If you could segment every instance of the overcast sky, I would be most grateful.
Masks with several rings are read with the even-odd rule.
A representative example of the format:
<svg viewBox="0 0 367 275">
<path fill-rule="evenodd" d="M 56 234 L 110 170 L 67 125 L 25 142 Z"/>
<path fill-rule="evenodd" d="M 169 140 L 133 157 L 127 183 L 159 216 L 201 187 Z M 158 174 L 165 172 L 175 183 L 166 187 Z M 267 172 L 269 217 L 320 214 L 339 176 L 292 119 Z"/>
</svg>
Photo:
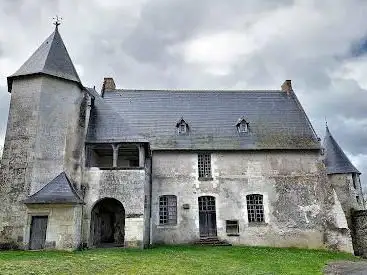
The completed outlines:
<svg viewBox="0 0 367 275">
<path fill-rule="evenodd" d="M 364 174 L 362 179 L 367 187 L 367 27 L 366 19 L 367 1 L 363 0 L 200 0 L 44 0 L 33 1 L 19 0 L 0 0 L 0 144 L 4 138 L 10 97 L 7 92 L 6 77 L 15 72 L 53 30 L 52 17 L 57 14 L 63 17 L 60 32 L 84 85 L 100 88 L 104 76 L 113 76 L 119 88 L 263 89 L 279 89 L 284 79 L 291 79 L 295 91 L 319 136 L 324 137 L 326 116 L 331 132 L 357 168 Z"/>
</svg>

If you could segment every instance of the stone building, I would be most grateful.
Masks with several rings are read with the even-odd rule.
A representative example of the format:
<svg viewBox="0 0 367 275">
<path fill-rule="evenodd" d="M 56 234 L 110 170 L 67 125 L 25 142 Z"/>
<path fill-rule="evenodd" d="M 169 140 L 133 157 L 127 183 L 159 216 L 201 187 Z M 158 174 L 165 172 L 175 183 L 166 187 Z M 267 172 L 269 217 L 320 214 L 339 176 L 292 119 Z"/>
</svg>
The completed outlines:
<svg viewBox="0 0 367 275">
<path fill-rule="evenodd" d="M 93 88 L 83 87 L 57 28 L 16 73 L 8 77 L 8 90 L 12 94 L 3 156 L 1 162 L 0 241 L 2 247 L 15 246 L 27 249 L 55 248 L 60 249 L 73 249 L 83 246 L 107 246 L 144 247 L 159 243 L 226 242 L 240 245 L 290 246 L 334 249 L 353 252 L 351 209 L 364 209 L 358 170 L 353 166 L 327 130 L 325 151 L 292 88 L 290 80 L 285 81 L 280 90 L 246 91 L 207 91 L 139 90 L 117 89 L 112 78 L 105 78 L 101 95 Z"/>
</svg>

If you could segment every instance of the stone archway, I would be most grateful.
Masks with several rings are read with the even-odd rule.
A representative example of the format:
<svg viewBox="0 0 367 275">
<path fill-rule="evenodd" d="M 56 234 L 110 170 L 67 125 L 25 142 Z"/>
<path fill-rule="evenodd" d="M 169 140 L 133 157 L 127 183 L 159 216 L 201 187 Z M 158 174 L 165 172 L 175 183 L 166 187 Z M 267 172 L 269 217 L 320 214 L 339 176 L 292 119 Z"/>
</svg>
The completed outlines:
<svg viewBox="0 0 367 275">
<path fill-rule="evenodd" d="M 90 239 L 92 245 L 97 247 L 120 246 L 124 246 L 125 228 L 125 211 L 123 205 L 118 200 L 111 198 L 104 198 L 96 203 L 91 212 L 91 216 Z"/>
</svg>

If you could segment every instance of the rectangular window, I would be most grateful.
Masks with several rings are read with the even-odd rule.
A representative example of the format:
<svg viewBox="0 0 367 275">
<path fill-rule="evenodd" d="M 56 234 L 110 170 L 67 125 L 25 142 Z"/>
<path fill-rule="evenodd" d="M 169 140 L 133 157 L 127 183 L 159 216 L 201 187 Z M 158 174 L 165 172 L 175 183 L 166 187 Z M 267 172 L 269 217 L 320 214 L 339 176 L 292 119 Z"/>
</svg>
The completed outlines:
<svg viewBox="0 0 367 275">
<path fill-rule="evenodd" d="M 159 199 L 159 224 L 164 225 L 176 225 L 177 223 L 177 200 L 176 196 L 172 195 L 164 195 L 166 196 L 161 196 Z"/>
<path fill-rule="evenodd" d="M 360 203 L 360 201 L 359 196 L 356 196 L 356 200 L 359 205 Z"/>
<path fill-rule="evenodd" d="M 239 225 L 238 220 L 226 220 L 226 231 L 227 235 L 239 235 Z"/>
<path fill-rule="evenodd" d="M 263 200 L 263 196 L 259 194 L 252 194 L 246 196 L 247 204 L 248 218 L 248 223 L 264 222 L 264 213 Z"/>
<path fill-rule="evenodd" d="M 198 164 L 199 178 L 211 178 L 211 155 L 209 154 L 199 154 L 198 157 Z"/>
</svg>

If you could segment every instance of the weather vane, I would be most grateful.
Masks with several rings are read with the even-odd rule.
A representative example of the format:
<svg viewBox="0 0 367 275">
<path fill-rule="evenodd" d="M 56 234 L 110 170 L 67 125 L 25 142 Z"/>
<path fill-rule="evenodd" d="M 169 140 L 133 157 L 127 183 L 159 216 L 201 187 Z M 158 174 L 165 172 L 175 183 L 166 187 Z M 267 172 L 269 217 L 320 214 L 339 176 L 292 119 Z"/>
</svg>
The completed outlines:
<svg viewBox="0 0 367 275">
<path fill-rule="evenodd" d="M 61 24 L 62 18 L 63 17 L 59 17 L 57 14 L 55 17 L 53 17 L 54 22 L 53 23 L 56 27 L 56 28 Z"/>
</svg>

